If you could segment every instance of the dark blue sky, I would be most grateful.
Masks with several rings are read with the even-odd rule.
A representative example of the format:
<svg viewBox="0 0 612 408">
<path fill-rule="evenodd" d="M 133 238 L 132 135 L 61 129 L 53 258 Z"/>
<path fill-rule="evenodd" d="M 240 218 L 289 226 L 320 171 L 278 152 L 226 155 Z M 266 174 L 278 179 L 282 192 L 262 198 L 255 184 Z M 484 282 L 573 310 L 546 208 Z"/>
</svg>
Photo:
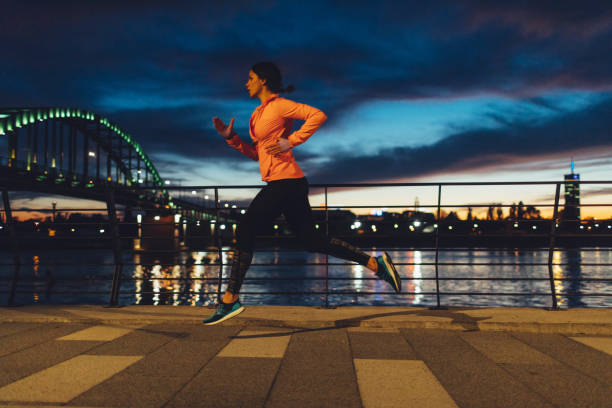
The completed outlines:
<svg viewBox="0 0 612 408">
<path fill-rule="evenodd" d="M 67 106 L 88 109 L 106 115 L 140 142 L 164 178 L 188 184 L 250 184 L 259 182 L 258 166 L 227 146 L 213 130 L 210 118 L 216 114 L 226 120 L 235 117 L 238 134 L 248 141 L 247 121 L 258 101 L 250 100 L 243 86 L 252 63 L 271 59 L 283 69 L 286 84 L 293 84 L 298 89 L 287 97 L 321 108 L 330 119 L 307 143 L 296 148 L 295 155 L 312 182 L 466 180 L 557 180 L 568 170 L 571 156 L 585 179 L 606 179 L 612 168 L 612 113 L 612 9 L 607 1 L 503 2 L 466 1 L 430 2 L 369 2 L 312 1 L 301 4 L 286 1 L 178 2 L 88 2 L 14 1 L 3 4 L 0 19 L 1 50 L 0 63 L 0 106 Z"/>
</svg>

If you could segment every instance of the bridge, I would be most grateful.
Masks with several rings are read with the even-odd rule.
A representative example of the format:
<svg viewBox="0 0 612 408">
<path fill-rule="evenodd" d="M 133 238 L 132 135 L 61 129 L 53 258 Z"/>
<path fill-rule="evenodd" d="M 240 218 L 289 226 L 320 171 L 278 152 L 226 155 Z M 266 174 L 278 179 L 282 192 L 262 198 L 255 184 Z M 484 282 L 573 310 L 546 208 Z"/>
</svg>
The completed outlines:
<svg viewBox="0 0 612 408">
<path fill-rule="evenodd" d="M 117 203 L 131 208 L 154 209 L 198 219 L 209 219 L 211 210 L 189 200 L 173 198 L 165 188 L 166 184 L 150 159 L 136 140 L 129 134 L 104 116 L 82 109 L 59 107 L 33 107 L 29 108 L 0 108 L 0 137 L 0 147 L 7 155 L 0 153 L 0 185 L 4 190 L 17 191 L 31 191 L 104 201 L 112 208 Z"/>
<path fill-rule="evenodd" d="M 0 154 L 0 187 L 2 191 L 3 211 L 13 258 L 14 272 L 8 304 L 13 304 L 21 264 L 18 235 L 14 225 L 8 191 L 23 191 L 60 195 L 106 202 L 115 263 L 112 288 L 111 303 L 116 304 L 122 270 L 121 240 L 116 208 L 117 204 L 125 206 L 125 215 L 135 210 L 149 218 L 159 219 L 160 214 L 169 218 L 179 215 L 186 221 L 205 220 L 232 221 L 225 217 L 220 217 L 218 198 L 213 209 L 185 198 L 173 198 L 165 187 L 165 182 L 141 146 L 132 136 L 105 117 L 90 111 L 74 108 L 52 107 L 27 107 L 23 108 L 0 108 L 0 152 L 5 150 L 6 156 Z M 155 232 L 170 237 L 175 236 L 172 228 Z M 219 232 L 215 228 L 215 239 L 219 239 Z"/>
</svg>

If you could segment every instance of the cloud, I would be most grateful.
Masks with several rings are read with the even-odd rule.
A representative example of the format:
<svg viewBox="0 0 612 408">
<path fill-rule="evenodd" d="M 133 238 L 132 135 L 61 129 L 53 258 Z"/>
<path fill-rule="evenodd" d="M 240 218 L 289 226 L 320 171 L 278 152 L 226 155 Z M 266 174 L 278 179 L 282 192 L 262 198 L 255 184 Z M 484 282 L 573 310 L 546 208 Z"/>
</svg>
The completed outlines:
<svg viewBox="0 0 612 408">
<path fill-rule="evenodd" d="M 9 2 L 0 15 L 0 34 L 3 39 L 0 106 L 73 106 L 105 114 L 136 138 L 150 155 L 167 152 L 185 157 L 235 165 L 245 159 L 220 141 L 209 123 L 211 115 L 238 116 L 238 132 L 247 140 L 248 110 L 237 100 L 249 101 L 243 87 L 249 67 L 258 60 L 273 60 L 282 67 L 286 84 L 293 83 L 298 90 L 289 97 L 321 108 L 329 116 L 328 127 L 359 105 L 375 99 L 390 100 L 458 99 L 475 95 L 502 95 L 514 98 L 532 98 L 533 103 L 553 109 L 554 105 L 540 95 L 554 89 L 609 91 L 612 83 L 612 18 L 608 2 L 526 3 L 469 1 L 463 2 L 352 2 L 349 8 L 344 2 L 320 0 L 303 7 L 288 1 L 233 1 L 231 7 L 221 2 L 148 2 L 146 6 L 132 2 Z M 399 146 L 376 155 L 340 156 L 338 162 L 325 163 L 339 174 L 315 166 L 317 176 L 350 179 L 387 179 L 393 175 L 425 174 L 467 163 L 475 168 L 505 157 L 523 155 L 516 142 L 529 143 L 531 150 L 543 152 L 534 129 L 547 130 L 546 125 L 509 120 L 507 114 L 490 113 L 506 130 L 469 130 L 455 133 L 430 148 L 415 149 Z M 561 147 L 553 136 L 542 136 L 553 149 L 568 149 L 594 143 L 586 138 L 563 137 Z M 313 166 L 318 163 L 314 156 L 302 150 L 296 154 Z M 380 171 L 380 160 L 391 165 L 395 172 Z M 568 125 L 578 118 L 568 113 Z M 564 135 L 567 130 L 560 126 L 557 131 Z"/>
<path fill-rule="evenodd" d="M 601 0 L 597 1 L 577 2 L 570 0 L 555 1 L 553 8 L 548 2 L 489 2 L 479 0 L 467 2 L 471 16 L 471 22 L 476 26 L 501 23 L 509 26 L 518 27 L 525 36 L 540 38 L 562 35 L 567 41 L 576 41 L 580 42 L 602 34 L 609 33 L 612 28 L 612 15 L 608 2 Z"/>
<path fill-rule="evenodd" d="M 586 109 L 568 114 L 542 123 L 533 124 L 514 122 L 498 129 L 474 129 L 454 134 L 432 145 L 412 148 L 400 146 L 383 150 L 376 154 L 357 154 L 331 157 L 324 163 L 312 169 L 308 173 L 312 181 L 324 183 L 412 179 L 423 176 L 462 170 L 476 170 L 512 162 L 517 158 L 536 158 L 553 153 L 564 152 L 581 149 L 612 145 L 609 130 L 612 126 L 612 116 L 608 115 L 612 107 L 612 99 L 608 99 Z"/>
<path fill-rule="evenodd" d="M 493 92 L 526 96 L 553 87 L 585 87 L 601 89 L 609 87 L 611 44 L 609 40 L 609 12 L 601 11 L 605 2 L 593 3 L 591 8 L 569 2 L 562 9 L 528 4 L 519 6 L 470 2 L 459 6 L 453 2 L 422 5 L 416 2 L 382 2 L 374 8 L 369 2 L 357 2 L 348 10 L 341 3 L 314 2 L 307 9 L 285 2 L 233 3 L 232 7 L 210 1 L 196 5 L 180 2 L 169 7 L 158 1 L 146 6 L 111 3 L 79 4 L 67 2 L 39 3 L 34 14 L 29 6 L 10 5 L 0 18 L 5 46 L 3 50 L 5 78 L 11 78 L 6 94 L 0 97 L 0 105 L 15 103 L 75 103 L 89 107 L 115 92 L 150 91 L 177 96 L 207 95 L 222 98 L 244 97 L 243 85 L 249 66 L 261 58 L 275 60 L 285 71 L 286 80 L 298 86 L 296 97 L 334 113 L 344 111 L 374 96 L 387 99 L 456 96 L 481 92 Z M 586 42 L 577 40 L 576 31 L 583 32 L 589 27 L 598 27 Z M 541 27 L 547 35 L 525 36 L 525 27 Z"/>
</svg>

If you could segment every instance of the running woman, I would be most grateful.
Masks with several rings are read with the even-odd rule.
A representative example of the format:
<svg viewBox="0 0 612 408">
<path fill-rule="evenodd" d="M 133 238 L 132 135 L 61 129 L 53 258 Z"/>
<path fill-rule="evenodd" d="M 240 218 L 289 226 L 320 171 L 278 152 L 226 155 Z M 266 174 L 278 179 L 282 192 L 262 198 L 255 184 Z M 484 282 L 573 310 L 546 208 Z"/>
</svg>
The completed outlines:
<svg viewBox="0 0 612 408">
<path fill-rule="evenodd" d="M 323 112 L 313 107 L 280 97 L 279 93 L 293 91 L 293 86 L 283 89 L 281 73 L 277 66 L 270 62 L 261 62 L 254 65 L 250 70 L 246 87 L 251 98 L 258 98 L 261 102 L 251 116 L 249 126 L 252 144 L 244 142 L 233 130 L 234 117 L 227 126 L 219 117 L 212 118 L 215 128 L 228 144 L 252 160 L 258 161 L 262 178 L 267 183 L 253 200 L 237 228 L 237 243 L 234 253 L 229 283 L 222 299 L 215 313 L 203 321 L 207 325 L 217 324 L 241 313 L 245 309 L 239 299 L 241 285 L 252 260 L 256 233 L 282 213 L 292 229 L 308 252 L 319 252 L 361 264 L 374 272 L 377 276 L 390 284 L 398 294 L 401 290 L 401 279 L 387 252 L 375 258 L 338 239 L 327 237 L 315 229 L 308 197 L 308 181 L 295 160 L 291 150 L 305 141 L 328 119 Z M 304 120 L 303 125 L 295 132 L 291 132 L 294 119 Z"/>
</svg>

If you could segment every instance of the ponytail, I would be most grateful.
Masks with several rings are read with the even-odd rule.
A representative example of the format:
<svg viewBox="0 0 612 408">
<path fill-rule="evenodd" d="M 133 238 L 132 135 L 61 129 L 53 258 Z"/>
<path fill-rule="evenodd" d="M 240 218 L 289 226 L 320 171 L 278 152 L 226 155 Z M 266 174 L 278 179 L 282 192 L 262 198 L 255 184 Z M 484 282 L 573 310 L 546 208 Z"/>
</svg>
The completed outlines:
<svg viewBox="0 0 612 408">
<path fill-rule="evenodd" d="M 284 88 L 282 85 L 282 76 L 280 70 L 274 63 L 270 62 L 259 62 L 252 66 L 252 71 L 261 79 L 265 79 L 267 88 L 272 92 L 277 93 L 289 93 L 294 91 L 296 89 L 292 84 Z"/>
</svg>

